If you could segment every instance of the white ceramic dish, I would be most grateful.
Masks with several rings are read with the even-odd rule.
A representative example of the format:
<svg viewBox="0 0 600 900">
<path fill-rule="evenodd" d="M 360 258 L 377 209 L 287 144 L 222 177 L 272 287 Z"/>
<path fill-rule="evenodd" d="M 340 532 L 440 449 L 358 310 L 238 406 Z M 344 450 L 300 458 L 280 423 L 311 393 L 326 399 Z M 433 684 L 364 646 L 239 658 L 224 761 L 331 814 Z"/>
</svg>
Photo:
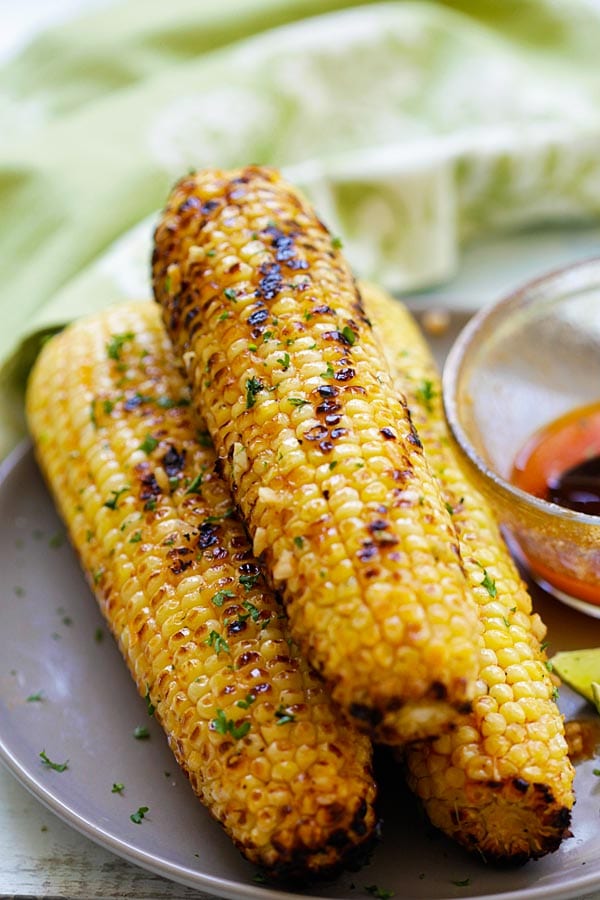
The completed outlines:
<svg viewBox="0 0 600 900">
<path fill-rule="evenodd" d="M 303 896 L 352 899 L 369 896 L 365 886 L 376 885 L 400 898 L 530 900 L 572 898 L 600 888 L 600 779 L 593 775 L 594 761 L 583 763 L 578 770 L 573 835 L 556 855 L 512 872 L 488 868 L 427 828 L 389 760 L 384 762 L 383 839 L 367 868 L 297 893 L 257 884 L 255 868 L 246 863 L 197 801 L 170 754 L 159 726 L 149 717 L 89 592 L 28 448 L 24 444 L 0 469 L 0 757 L 17 778 L 38 798 L 70 825 L 110 850 L 147 869 L 187 885 L 222 897 L 261 900 Z M 600 624 L 545 597 L 542 612 L 549 625 L 554 649 L 600 644 Z M 569 716 L 587 710 L 575 696 L 563 688 L 562 705 Z M 47 769 L 38 756 L 43 749 L 54 762 L 70 761 L 64 773 Z M 132 734 L 136 725 L 147 725 L 152 737 L 137 741 Z M 140 825 L 132 823 L 129 816 L 144 805 L 149 809 Z M 126 785 L 121 795 L 110 790 L 116 781 Z M 27 700 L 41 691 L 43 700 Z"/>
</svg>

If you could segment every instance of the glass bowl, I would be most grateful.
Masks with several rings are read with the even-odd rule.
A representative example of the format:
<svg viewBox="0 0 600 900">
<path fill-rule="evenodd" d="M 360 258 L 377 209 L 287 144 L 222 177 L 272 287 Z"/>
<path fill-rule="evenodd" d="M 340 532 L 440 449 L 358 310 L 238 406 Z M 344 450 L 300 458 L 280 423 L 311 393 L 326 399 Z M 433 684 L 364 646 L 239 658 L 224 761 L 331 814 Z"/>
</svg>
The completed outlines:
<svg viewBox="0 0 600 900">
<path fill-rule="evenodd" d="M 538 430 L 578 407 L 600 403 L 600 257 L 565 268 L 533 282 L 476 315 L 461 332 L 446 361 L 443 378 L 445 412 L 462 463 L 494 509 L 514 553 L 542 586 L 573 607 L 600 618 L 600 517 L 569 509 L 527 493 L 511 483 L 515 457 Z"/>
</svg>

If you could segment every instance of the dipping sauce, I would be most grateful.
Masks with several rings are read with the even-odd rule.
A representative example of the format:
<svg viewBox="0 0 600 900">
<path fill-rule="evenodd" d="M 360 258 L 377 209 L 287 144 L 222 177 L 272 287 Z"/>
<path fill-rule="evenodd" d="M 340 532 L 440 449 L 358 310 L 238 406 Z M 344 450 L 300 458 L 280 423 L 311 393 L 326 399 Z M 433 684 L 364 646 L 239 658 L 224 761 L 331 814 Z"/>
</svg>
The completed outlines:
<svg viewBox="0 0 600 900">
<path fill-rule="evenodd" d="M 575 409 L 547 425 L 534 434 L 516 456 L 511 476 L 512 482 L 527 493 L 585 514 L 600 516 L 600 402 Z M 568 594 L 598 604 L 600 603 L 600 588 L 563 576 L 552 571 L 539 559 L 529 561 L 540 575 L 556 587 Z"/>
</svg>

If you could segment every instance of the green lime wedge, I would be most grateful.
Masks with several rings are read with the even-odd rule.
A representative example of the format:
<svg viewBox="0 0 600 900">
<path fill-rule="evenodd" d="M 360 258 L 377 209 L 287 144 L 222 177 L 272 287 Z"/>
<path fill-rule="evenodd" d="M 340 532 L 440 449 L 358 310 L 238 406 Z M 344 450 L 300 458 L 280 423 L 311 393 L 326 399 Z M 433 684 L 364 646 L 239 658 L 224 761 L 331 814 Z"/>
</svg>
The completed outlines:
<svg viewBox="0 0 600 900">
<path fill-rule="evenodd" d="M 551 660 L 553 669 L 566 684 L 596 706 L 600 713 L 600 648 L 569 651 L 561 651 L 554 655 Z"/>
</svg>

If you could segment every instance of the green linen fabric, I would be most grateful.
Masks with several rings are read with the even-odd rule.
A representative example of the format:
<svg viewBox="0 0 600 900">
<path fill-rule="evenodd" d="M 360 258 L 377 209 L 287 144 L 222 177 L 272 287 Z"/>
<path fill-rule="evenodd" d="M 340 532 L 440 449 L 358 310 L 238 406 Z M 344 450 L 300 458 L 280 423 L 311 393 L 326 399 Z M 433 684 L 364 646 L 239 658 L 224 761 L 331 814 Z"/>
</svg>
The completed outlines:
<svg viewBox="0 0 600 900">
<path fill-rule="evenodd" d="M 0 73 L 0 458 L 23 432 L 21 388 L 41 335 L 75 316 L 132 295 L 149 296 L 147 270 L 152 222 L 174 180 L 189 169 L 210 165 L 225 167 L 252 162 L 276 164 L 308 193 L 332 230 L 341 236 L 356 271 L 399 291 L 439 283 L 456 273 L 460 247 L 471 238 L 540 223 L 595 221 L 600 213 L 600 11 L 583 0 L 488 0 L 353 2 L 338 0 L 168 0 L 127 0 L 45 33 Z"/>
</svg>

